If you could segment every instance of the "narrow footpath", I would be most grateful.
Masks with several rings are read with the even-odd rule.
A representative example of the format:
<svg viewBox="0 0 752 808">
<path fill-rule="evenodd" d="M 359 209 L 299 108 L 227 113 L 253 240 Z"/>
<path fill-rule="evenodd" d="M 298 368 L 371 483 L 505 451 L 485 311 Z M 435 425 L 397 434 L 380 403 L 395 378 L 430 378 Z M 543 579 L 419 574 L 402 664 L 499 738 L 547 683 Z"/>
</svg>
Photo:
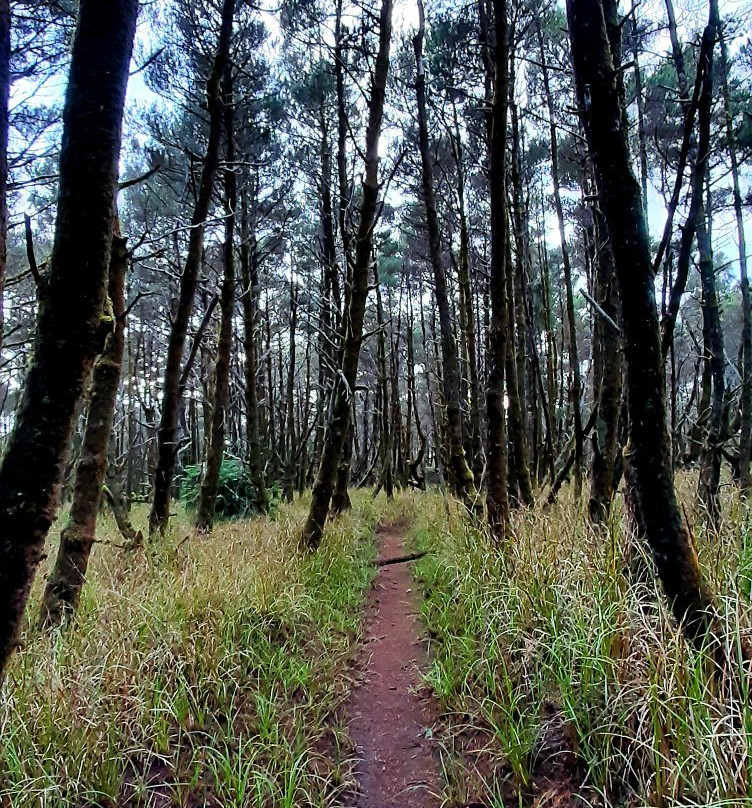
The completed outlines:
<svg viewBox="0 0 752 808">
<path fill-rule="evenodd" d="M 381 566 L 370 598 L 369 621 L 365 634 L 360 665 L 362 675 L 350 701 L 350 733 L 356 745 L 358 794 L 350 804 L 355 808 L 439 808 L 440 781 L 431 730 L 437 714 L 437 708 L 427 688 L 422 685 L 421 674 L 427 663 L 419 617 L 419 599 L 410 573 L 409 562 Z M 403 530 L 399 527 L 386 525 L 378 529 L 382 562 L 405 554 Z"/>
</svg>

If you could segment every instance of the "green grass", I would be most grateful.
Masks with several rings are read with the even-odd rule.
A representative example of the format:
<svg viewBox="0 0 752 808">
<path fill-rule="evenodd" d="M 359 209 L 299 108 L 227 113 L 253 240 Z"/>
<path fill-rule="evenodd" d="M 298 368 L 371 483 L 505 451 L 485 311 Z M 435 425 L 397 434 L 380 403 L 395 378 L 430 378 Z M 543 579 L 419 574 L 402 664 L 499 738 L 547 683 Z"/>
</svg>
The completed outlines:
<svg viewBox="0 0 752 808">
<path fill-rule="evenodd" d="M 209 537 L 194 537 L 184 516 L 178 517 L 170 535 L 135 555 L 98 544 L 77 620 L 69 630 L 50 637 L 27 632 L 24 647 L 14 658 L 0 699 L 0 804 L 19 808 L 82 808 L 86 806 L 150 806 L 167 796 L 173 806 L 203 805 L 244 808 L 268 806 L 332 806 L 350 776 L 350 749 L 339 708 L 350 689 L 348 668 L 375 556 L 372 530 L 386 508 L 359 494 L 353 512 L 328 526 L 320 553 L 301 557 L 295 546 L 307 503 L 282 508 L 274 522 L 262 519 L 220 524 Z M 99 536 L 116 541 L 113 525 L 104 519 Z M 39 580 L 30 603 L 38 604 Z"/>
<path fill-rule="evenodd" d="M 555 507 L 516 514 L 512 541 L 501 551 L 437 494 L 422 499 L 412 539 L 417 548 L 430 551 L 414 571 L 424 590 L 423 615 L 430 633 L 432 664 L 428 679 L 451 718 L 443 735 L 447 802 L 479 799 L 492 806 L 537 804 L 530 787 L 541 759 L 541 742 L 553 716 L 564 723 L 571 746 L 582 766 L 586 795 L 592 804 L 611 806 L 739 806 L 752 804 L 749 745 L 752 722 L 748 699 L 734 700 L 727 688 L 708 680 L 708 659 L 689 649 L 667 613 L 658 587 L 634 582 L 627 573 L 636 550 L 615 521 L 610 531 L 595 532 L 566 495 Z M 697 530 L 701 562 L 717 593 L 733 658 L 741 636 L 749 640 L 752 614 L 749 597 L 752 562 L 752 523 L 742 506 L 729 495 L 722 538 L 707 537 Z M 462 751 L 461 738 L 474 735 L 487 740 L 484 766 L 477 771 Z M 692 502 L 693 483 L 682 479 L 686 502 Z"/>
</svg>

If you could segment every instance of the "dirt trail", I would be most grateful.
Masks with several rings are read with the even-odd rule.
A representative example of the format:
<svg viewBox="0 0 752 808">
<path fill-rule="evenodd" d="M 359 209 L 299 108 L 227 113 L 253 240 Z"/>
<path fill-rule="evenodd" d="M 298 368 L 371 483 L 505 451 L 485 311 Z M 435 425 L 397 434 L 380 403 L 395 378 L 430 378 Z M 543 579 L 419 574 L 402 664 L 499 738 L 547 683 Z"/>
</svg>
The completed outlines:
<svg viewBox="0 0 752 808">
<path fill-rule="evenodd" d="M 370 619 L 365 635 L 361 662 L 362 678 L 350 701 L 350 730 L 359 759 L 355 769 L 360 793 L 347 804 L 359 808 L 439 808 L 439 773 L 428 728 L 435 722 L 437 709 L 426 688 L 421 686 L 421 672 L 427 661 L 420 630 L 418 597 L 407 562 L 380 567 L 370 601 Z M 399 526 L 383 526 L 378 531 L 382 559 L 394 558 L 405 553 L 403 532 Z"/>
</svg>

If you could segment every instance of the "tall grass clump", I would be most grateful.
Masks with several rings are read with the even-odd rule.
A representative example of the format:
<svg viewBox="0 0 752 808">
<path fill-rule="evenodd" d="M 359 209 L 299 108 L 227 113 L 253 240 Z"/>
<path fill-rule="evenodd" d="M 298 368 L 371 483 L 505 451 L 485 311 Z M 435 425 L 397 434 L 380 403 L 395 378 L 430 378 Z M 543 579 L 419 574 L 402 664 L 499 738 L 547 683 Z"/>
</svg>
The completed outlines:
<svg viewBox="0 0 752 808">
<path fill-rule="evenodd" d="M 171 535 L 136 554 L 124 554 L 107 547 L 98 548 L 77 618 L 68 630 L 45 637 L 29 631 L 12 663 L 0 699 L 0 805 L 16 808 L 82 808 L 86 806 L 242 806 L 246 808 L 331 805 L 348 777 L 350 754 L 337 710 L 350 687 L 347 670 L 375 555 L 372 536 L 379 506 L 359 496 L 353 513 L 333 522 L 317 555 L 301 556 L 296 546 L 305 506 L 283 506 L 276 520 L 225 521 L 208 537 L 195 537 L 180 518 Z M 99 535 L 115 536 L 114 527 L 104 523 Z"/>
<path fill-rule="evenodd" d="M 576 762 L 566 773 L 568 788 L 575 782 L 584 804 L 608 806 L 739 806 L 751 804 L 749 741 L 752 724 L 746 680 L 739 663 L 725 682 L 713 677 L 709 656 L 690 649 L 672 620 L 647 556 L 625 529 L 618 508 L 607 528 L 595 530 L 566 493 L 554 507 L 517 512 L 508 544 L 495 547 L 485 531 L 473 528 L 458 510 L 437 495 L 426 498 L 417 519 L 413 542 L 428 553 L 415 569 L 425 594 L 423 610 L 431 641 L 430 682 L 453 719 L 445 736 L 448 798 L 460 802 L 480 799 L 489 805 L 538 805 L 536 778 L 549 782 L 562 755 L 569 754 Z M 705 534 L 700 513 L 695 528 L 701 562 L 719 597 L 729 658 L 739 660 L 739 647 L 751 637 L 752 523 L 744 505 L 729 493 L 725 504 L 726 522 L 720 536 Z M 689 503 L 694 481 L 682 480 L 682 489 Z"/>
</svg>

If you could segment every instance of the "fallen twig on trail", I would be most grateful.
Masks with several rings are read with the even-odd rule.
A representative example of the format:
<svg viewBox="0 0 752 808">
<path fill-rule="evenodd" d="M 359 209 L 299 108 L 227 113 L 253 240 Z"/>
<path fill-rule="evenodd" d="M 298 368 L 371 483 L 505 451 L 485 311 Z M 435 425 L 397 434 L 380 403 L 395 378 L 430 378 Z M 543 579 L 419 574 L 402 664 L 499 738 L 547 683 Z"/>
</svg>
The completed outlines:
<svg viewBox="0 0 752 808">
<path fill-rule="evenodd" d="M 381 559 L 377 562 L 377 566 L 381 567 L 389 565 L 408 562 L 417 560 L 428 554 L 425 550 L 421 552 L 413 553 L 386 559 Z"/>
</svg>

